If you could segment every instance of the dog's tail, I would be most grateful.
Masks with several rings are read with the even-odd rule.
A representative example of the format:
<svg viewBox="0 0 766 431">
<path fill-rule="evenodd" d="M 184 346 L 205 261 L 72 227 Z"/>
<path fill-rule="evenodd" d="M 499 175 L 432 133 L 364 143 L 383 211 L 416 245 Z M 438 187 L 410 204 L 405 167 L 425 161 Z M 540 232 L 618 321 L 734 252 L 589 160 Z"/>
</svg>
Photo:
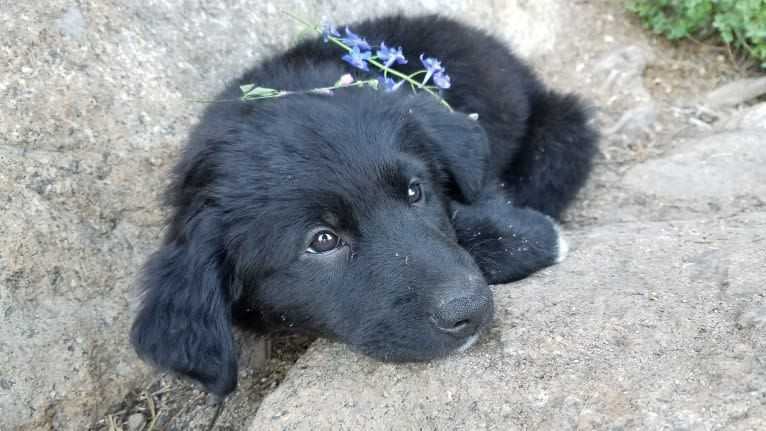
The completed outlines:
<svg viewBox="0 0 766 431">
<path fill-rule="evenodd" d="M 598 134 L 591 125 L 591 113 L 578 96 L 571 94 L 564 95 L 551 91 L 542 91 L 531 96 L 531 110 L 527 125 L 527 131 L 519 151 L 506 171 L 504 176 L 512 194 L 516 206 L 529 207 L 558 219 L 564 209 L 571 203 L 584 184 L 591 170 L 593 158 L 597 151 Z"/>
</svg>

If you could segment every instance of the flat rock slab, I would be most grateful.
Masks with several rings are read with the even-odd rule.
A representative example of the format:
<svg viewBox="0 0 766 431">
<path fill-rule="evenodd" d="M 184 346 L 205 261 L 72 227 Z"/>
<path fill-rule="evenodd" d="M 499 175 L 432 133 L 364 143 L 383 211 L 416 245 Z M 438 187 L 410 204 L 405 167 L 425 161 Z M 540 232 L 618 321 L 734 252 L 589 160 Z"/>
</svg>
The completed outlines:
<svg viewBox="0 0 766 431">
<path fill-rule="evenodd" d="M 651 160 L 632 168 L 623 179 L 623 184 L 631 189 L 649 194 L 665 200 L 679 200 L 705 202 L 717 202 L 722 205 L 727 205 L 732 200 L 745 196 L 758 196 L 766 200 L 766 132 L 762 129 L 752 129 L 721 132 L 685 141 L 678 150 L 667 156 Z"/>
<path fill-rule="evenodd" d="M 372 361 L 337 344 L 318 341 L 298 363 L 280 387 L 263 402 L 250 430 L 374 429 L 552 429 L 605 427 L 659 429 L 761 429 L 766 413 L 766 267 L 766 213 L 759 212 L 724 218 L 637 224 L 613 224 L 573 233 L 574 250 L 565 262 L 519 283 L 494 287 L 497 311 L 496 327 L 468 352 L 432 363 L 395 365 Z"/>
<path fill-rule="evenodd" d="M 766 124 L 755 121 L 766 113 L 766 108 L 755 106 L 742 112 L 726 124 L 728 128 L 709 132 L 695 137 L 681 139 L 668 143 L 666 153 L 632 166 L 623 174 L 616 175 L 607 169 L 596 170 L 593 179 L 582 195 L 584 203 L 577 206 L 576 211 L 592 224 L 600 225 L 614 223 L 678 220 L 688 220 L 713 217 L 726 217 L 754 211 L 766 211 Z"/>
</svg>

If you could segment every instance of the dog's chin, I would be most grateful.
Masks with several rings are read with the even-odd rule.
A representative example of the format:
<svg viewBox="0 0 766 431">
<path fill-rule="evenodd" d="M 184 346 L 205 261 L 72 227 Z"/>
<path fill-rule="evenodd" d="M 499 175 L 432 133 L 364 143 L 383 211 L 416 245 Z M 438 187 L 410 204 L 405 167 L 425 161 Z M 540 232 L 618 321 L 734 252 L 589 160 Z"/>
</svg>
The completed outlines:
<svg viewBox="0 0 766 431">
<path fill-rule="evenodd" d="M 475 344 L 482 334 L 478 333 L 471 336 L 460 346 L 453 352 L 457 353 L 461 353 L 466 351 L 472 347 Z"/>
</svg>

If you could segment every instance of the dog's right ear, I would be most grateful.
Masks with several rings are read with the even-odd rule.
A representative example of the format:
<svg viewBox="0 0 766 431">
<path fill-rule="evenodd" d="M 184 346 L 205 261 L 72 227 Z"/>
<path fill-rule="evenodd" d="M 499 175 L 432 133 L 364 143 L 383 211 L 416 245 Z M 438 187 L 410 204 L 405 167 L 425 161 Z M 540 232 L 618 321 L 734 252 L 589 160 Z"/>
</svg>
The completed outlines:
<svg viewBox="0 0 766 431">
<path fill-rule="evenodd" d="M 427 96 L 426 103 L 420 103 L 411 109 L 420 128 L 425 134 L 428 140 L 429 150 L 436 155 L 438 161 L 457 187 L 460 194 L 453 197 L 464 202 L 471 202 L 478 198 L 484 183 L 490 150 L 488 140 L 484 131 L 478 121 L 461 112 L 450 112 L 443 106 L 430 100 L 432 96 Z"/>
<path fill-rule="evenodd" d="M 231 328 L 231 308 L 233 292 L 223 271 L 223 252 L 220 244 L 219 225 L 212 209 L 204 206 L 180 222 L 175 220 L 171 236 L 166 239 L 166 244 L 150 258 L 145 267 L 143 281 L 145 293 L 140 311 L 132 327 L 131 342 L 141 357 L 160 368 L 169 369 L 199 381 L 209 392 L 222 397 L 234 390 L 237 383 L 237 352 Z"/>
</svg>

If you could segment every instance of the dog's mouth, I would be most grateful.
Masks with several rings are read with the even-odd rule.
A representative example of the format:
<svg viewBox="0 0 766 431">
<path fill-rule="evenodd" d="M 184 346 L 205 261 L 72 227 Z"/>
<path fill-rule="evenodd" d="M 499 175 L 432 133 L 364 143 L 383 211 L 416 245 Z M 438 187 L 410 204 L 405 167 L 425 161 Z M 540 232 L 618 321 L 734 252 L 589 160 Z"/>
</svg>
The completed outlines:
<svg viewBox="0 0 766 431">
<path fill-rule="evenodd" d="M 462 285 L 453 285 L 442 290 L 429 308 L 430 312 L 424 323 L 430 328 L 421 333 L 425 337 L 408 347 L 414 351 L 417 360 L 429 360 L 468 350 L 491 328 L 494 317 L 494 303 L 492 293 L 482 278 L 475 276 L 469 276 L 467 282 Z"/>
<path fill-rule="evenodd" d="M 455 353 L 460 353 L 464 352 L 468 350 L 475 345 L 480 338 L 491 328 L 493 320 L 493 313 L 491 309 L 484 321 L 479 325 L 474 333 L 463 340 L 461 344 L 452 351 Z"/>
<path fill-rule="evenodd" d="M 472 335 L 471 335 L 458 347 L 453 351 L 458 353 L 467 351 L 491 328 L 494 318 L 494 313 L 493 304 L 490 298 L 490 304 L 486 315 L 483 320 Z"/>
<path fill-rule="evenodd" d="M 474 308 L 467 307 L 463 304 L 453 302 L 448 308 L 458 310 L 451 313 L 447 312 L 439 319 L 431 315 L 423 319 L 418 323 L 413 323 L 404 327 L 399 327 L 395 336 L 392 332 L 385 336 L 370 337 L 359 344 L 351 342 L 350 344 L 369 356 L 387 362 L 415 362 L 428 361 L 445 357 L 455 353 L 464 352 L 474 346 L 491 327 L 494 317 L 494 306 L 491 295 L 475 304 Z M 462 319 L 456 320 L 455 316 L 462 315 Z M 390 324 L 383 326 L 392 329 Z"/>
</svg>

